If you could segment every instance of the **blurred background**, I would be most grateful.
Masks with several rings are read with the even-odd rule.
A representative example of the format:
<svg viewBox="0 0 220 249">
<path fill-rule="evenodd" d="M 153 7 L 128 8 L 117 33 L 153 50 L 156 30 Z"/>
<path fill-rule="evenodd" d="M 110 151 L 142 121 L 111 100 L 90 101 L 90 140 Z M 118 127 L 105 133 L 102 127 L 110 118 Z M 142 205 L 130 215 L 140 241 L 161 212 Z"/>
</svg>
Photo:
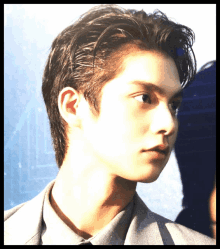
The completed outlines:
<svg viewBox="0 0 220 249">
<path fill-rule="evenodd" d="M 56 177 L 58 171 L 52 146 L 48 120 L 41 92 L 42 78 L 44 67 L 52 42 L 61 31 L 79 18 L 79 16 L 96 5 L 90 4 L 4 4 L 4 11 L 4 210 L 9 209 L 36 196 L 52 180 Z M 216 60 L 216 4 L 118 4 L 125 8 L 141 10 L 151 13 L 157 8 L 166 14 L 171 20 L 190 27 L 195 33 L 196 40 L 193 48 L 196 56 L 198 70 L 209 61 Z M 179 168 L 174 150 L 169 161 L 157 181 L 149 184 L 138 183 L 137 192 L 151 210 L 165 217 L 174 221 L 182 209 L 183 192 Z"/>
</svg>

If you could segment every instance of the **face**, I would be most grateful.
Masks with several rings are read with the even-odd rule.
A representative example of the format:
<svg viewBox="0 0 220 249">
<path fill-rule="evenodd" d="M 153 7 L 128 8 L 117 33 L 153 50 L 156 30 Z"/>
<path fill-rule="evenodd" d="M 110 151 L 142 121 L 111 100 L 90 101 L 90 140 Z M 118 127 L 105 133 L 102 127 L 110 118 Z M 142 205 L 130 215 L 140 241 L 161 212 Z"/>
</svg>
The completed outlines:
<svg viewBox="0 0 220 249">
<path fill-rule="evenodd" d="M 91 151 L 91 153 L 112 175 L 116 175 L 132 181 L 143 182 L 151 182 L 157 179 L 167 162 L 176 139 L 178 124 L 176 114 L 176 110 L 179 106 L 181 102 L 181 88 L 177 69 L 173 60 L 159 53 L 143 51 L 139 51 L 124 58 L 123 65 L 124 70 L 115 78 L 106 84 L 102 90 L 102 97 L 99 118 L 93 118 L 89 115 L 83 119 L 83 131 L 86 142 Z"/>
</svg>

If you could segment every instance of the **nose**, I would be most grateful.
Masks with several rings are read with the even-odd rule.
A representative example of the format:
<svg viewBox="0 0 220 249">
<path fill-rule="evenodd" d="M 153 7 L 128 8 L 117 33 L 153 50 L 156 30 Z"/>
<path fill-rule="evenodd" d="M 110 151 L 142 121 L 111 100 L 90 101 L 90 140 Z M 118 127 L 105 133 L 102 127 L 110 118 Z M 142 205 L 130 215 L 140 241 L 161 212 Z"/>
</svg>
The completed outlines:
<svg viewBox="0 0 220 249">
<path fill-rule="evenodd" d="M 154 134 L 162 134 L 168 136 L 170 136 L 176 134 L 178 126 L 178 122 L 176 117 L 175 116 L 171 111 L 168 106 L 160 105 L 154 110 L 154 111 L 152 115 L 151 130 Z"/>
</svg>

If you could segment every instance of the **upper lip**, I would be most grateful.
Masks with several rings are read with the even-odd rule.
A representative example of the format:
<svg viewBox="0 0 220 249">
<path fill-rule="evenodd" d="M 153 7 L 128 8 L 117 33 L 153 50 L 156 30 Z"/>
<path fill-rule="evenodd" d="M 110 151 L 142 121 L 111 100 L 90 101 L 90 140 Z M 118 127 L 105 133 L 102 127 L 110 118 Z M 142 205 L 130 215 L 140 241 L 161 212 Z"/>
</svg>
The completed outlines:
<svg viewBox="0 0 220 249">
<path fill-rule="evenodd" d="M 162 144 L 158 145 L 157 145 L 149 149 L 144 150 L 146 149 L 143 150 L 145 151 L 156 151 L 166 154 L 168 154 L 169 150 L 169 146 Z"/>
</svg>

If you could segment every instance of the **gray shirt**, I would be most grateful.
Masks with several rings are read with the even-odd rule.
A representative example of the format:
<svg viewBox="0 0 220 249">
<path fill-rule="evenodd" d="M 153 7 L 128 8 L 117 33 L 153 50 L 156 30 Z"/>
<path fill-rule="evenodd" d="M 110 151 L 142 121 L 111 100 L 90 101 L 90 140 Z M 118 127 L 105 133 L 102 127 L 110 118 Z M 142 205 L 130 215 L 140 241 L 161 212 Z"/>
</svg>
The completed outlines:
<svg viewBox="0 0 220 249">
<path fill-rule="evenodd" d="M 131 220 L 134 203 L 134 200 L 133 200 L 109 222 L 102 230 L 92 237 L 88 239 L 85 239 L 77 234 L 64 223 L 59 217 L 54 210 L 51 205 L 49 199 L 49 195 L 53 185 L 48 190 L 45 196 L 44 204 L 43 209 L 43 229 L 42 233 L 41 240 L 42 245 L 78 245 L 90 242 L 94 245 L 123 245 L 125 240 L 126 234 Z"/>
</svg>

